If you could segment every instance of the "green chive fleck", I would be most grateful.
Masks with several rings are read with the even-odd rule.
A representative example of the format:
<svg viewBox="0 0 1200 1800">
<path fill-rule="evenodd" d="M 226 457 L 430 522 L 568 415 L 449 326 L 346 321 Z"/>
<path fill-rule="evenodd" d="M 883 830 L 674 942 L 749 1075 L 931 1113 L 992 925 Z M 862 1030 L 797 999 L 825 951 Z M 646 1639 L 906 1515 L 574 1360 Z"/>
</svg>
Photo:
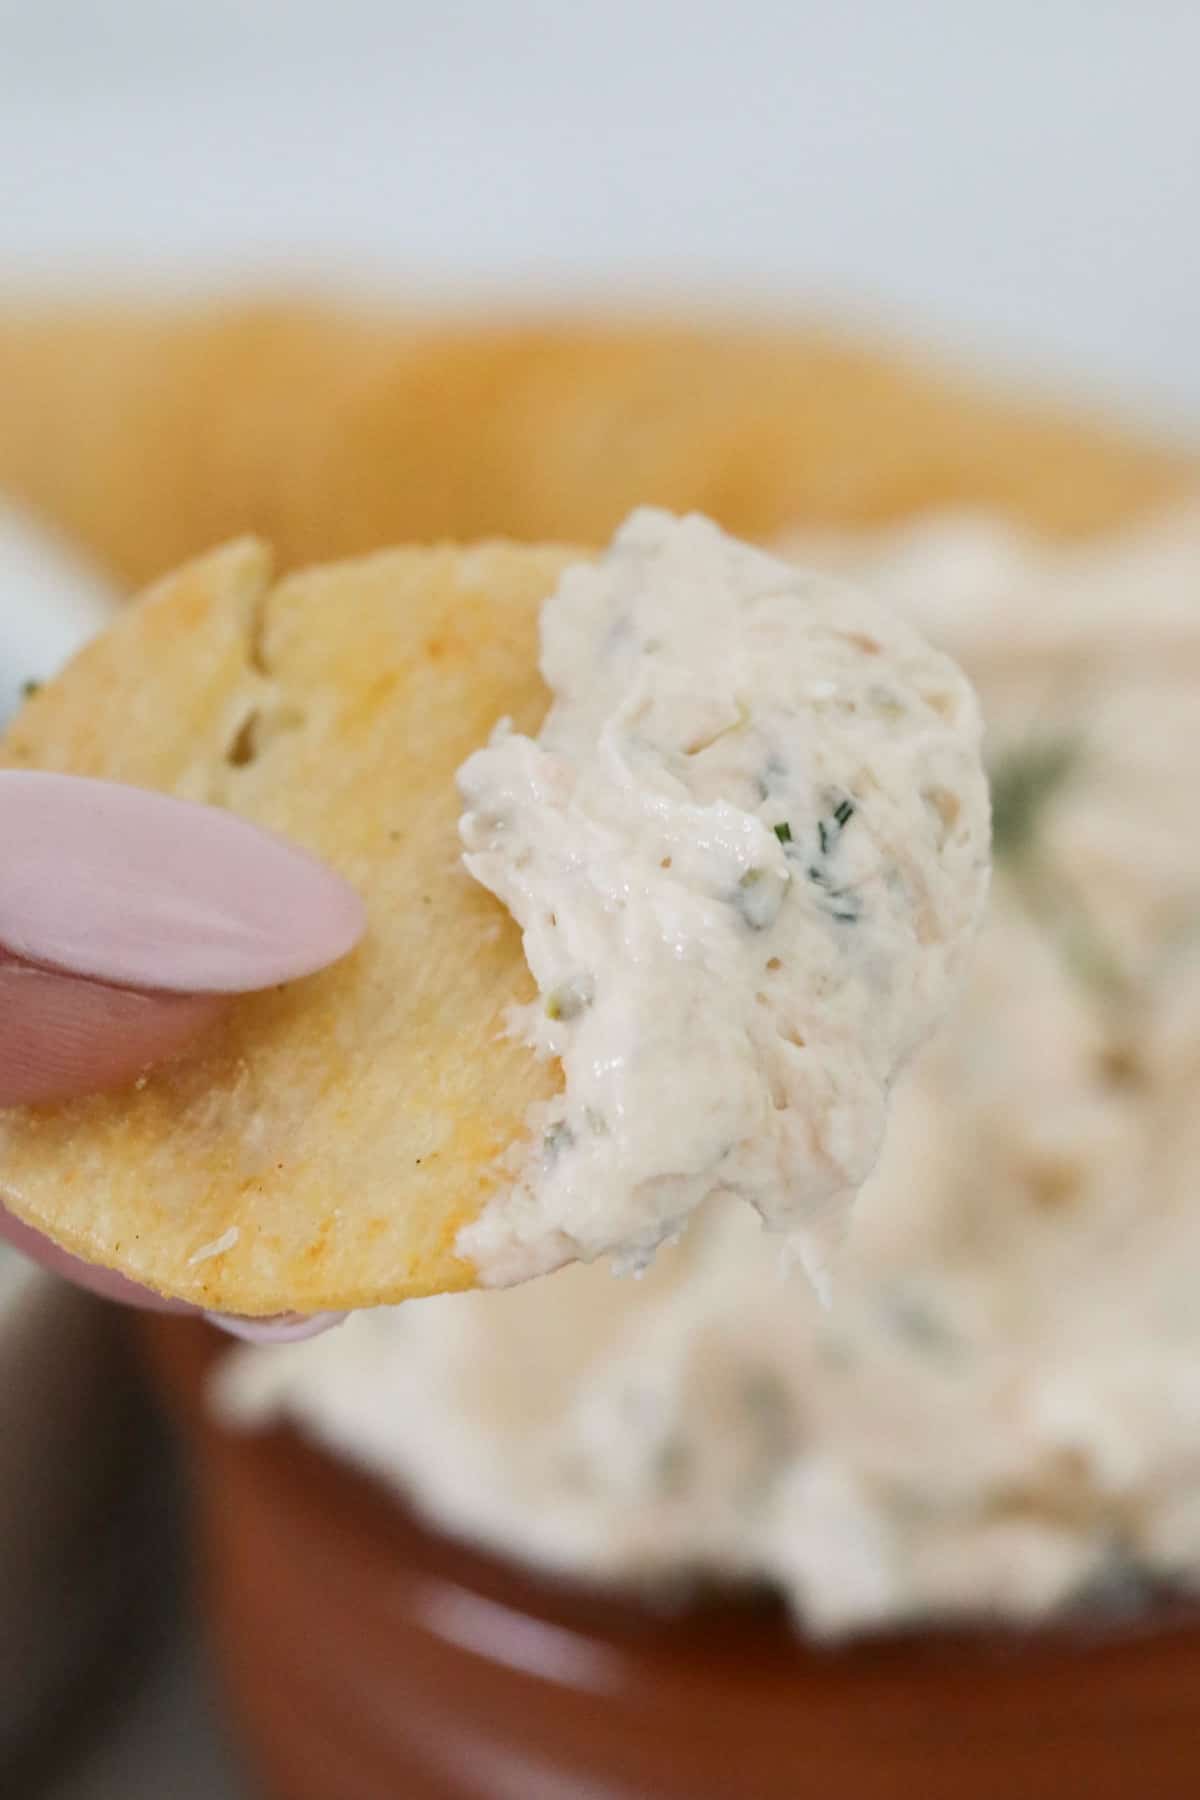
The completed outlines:
<svg viewBox="0 0 1200 1800">
<path fill-rule="evenodd" d="M 792 835 L 789 822 L 785 821 L 774 825 L 774 832 L 778 840 L 782 844 L 786 844 L 792 842 Z"/>
<path fill-rule="evenodd" d="M 573 1147 L 575 1141 L 574 1134 L 566 1121 L 560 1120 L 551 1125 L 543 1135 L 543 1150 L 546 1160 L 551 1163 L 564 1151 Z"/>
</svg>

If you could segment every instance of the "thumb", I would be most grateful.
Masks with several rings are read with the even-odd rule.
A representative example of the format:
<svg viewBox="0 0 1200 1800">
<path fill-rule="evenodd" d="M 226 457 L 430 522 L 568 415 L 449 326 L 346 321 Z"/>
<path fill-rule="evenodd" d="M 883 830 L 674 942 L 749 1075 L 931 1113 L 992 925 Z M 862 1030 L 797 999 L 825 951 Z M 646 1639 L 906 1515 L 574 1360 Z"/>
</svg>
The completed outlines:
<svg viewBox="0 0 1200 1800">
<path fill-rule="evenodd" d="M 36 968 L 10 959 L 0 961 L 0 1106 L 65 1099 L 72 1095 L 109 1088 L 132 1081 L 150 1065 L 178 1051 L 219 1013 L 223 1002 L 217 997 L 137 993 Z"/>
<path fill-rule="evenodd" d="M 172 1053 L 214 1017 L 222 995 L 261 989 L 316 971 L 351 950 L 365 925 L 362 904 L 344 880 L 305 853 L 221 810 L 117 785 L 63 776 L 0 771 L 0 1105 L 54 1099 L 130 1080 L 148 1064 Z"/>
</svg>

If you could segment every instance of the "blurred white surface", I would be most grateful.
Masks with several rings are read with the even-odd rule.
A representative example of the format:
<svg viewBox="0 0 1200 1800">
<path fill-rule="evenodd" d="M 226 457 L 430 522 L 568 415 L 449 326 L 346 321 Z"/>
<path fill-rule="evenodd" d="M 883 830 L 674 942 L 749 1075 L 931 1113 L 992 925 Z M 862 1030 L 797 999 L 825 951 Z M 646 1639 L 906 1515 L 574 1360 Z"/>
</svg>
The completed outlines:
<svg viewBox="0 0 1200 1800">
<path fill-rule="evenodd" d="M 1194 230 L 1200 165 L 1200 6 L 1186 0 L 760 0 L 440 0 L 0 0 L 0 280 L 53 284 L 100 276 L 127 286 L 289 274 L 370 287 L 600 297 L 613 291 L 811 299 L 864 310 L 928 338 L 1050 373 L 1058 385 L 1086 387 L 1153 421 L 1200 437 L 1200 234 Z"/>
<path fill-rule="evenodd" d="M 25 682 L 46 680 L 83 643 L 104 626 L 115 603 L 115 594 L 98 574 L 63 543 L 10 506 L 0 503 L 0 726 L 19 704 Z"/>
</svg>

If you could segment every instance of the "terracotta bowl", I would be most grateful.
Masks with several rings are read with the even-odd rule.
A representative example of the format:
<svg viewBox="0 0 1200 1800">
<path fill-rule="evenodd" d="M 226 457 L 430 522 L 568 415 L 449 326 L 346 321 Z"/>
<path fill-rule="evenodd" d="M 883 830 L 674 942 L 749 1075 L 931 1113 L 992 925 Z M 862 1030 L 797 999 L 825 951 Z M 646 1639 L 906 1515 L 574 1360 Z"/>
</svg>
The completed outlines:
<svg viewBox="0 0 1200 1800">
<path fill-rule="evenodd" d="M 1200 1629 L 1178 1613 L 1104 1632 L 1080 1627 L 1041 1635 L 908 1636 L 839 1652 L 805 1649 L 770 1602 L 730 1599 L 667 1614 L 640 1603 L 542 1579 L 451 1542 L 419 1524 L 381 1488 L 284 1431 L 250 1437 L 227 1433 L 207 1416 L 204 1379 L 224 1343 L 204 1325 L 161 1317 L 145 1322 L 145 1344 L 193 1465 L 203 1596 L 231 1713 L 263 1792 L 273 1800 L 809 1800 L 1193 1800 L 1200 1791 Z"/>
</svg>

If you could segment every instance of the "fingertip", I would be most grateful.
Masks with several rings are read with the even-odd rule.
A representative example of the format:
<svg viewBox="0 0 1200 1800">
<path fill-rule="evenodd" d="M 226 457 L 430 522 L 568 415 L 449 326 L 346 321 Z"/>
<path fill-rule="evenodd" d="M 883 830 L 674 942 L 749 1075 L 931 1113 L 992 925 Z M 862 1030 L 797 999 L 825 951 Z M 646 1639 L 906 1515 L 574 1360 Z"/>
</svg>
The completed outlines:
<svg viewBox="0 0 1200 1800">
<path fill-rule="evenodd" d="M 100 1297 L 145 1310 L 175 1313 L 191 1310 L 182 1302 L 169 1299 L 139 1285 L 113 1270 L 87 1262 L 63 1249 L 8 1211 L 0 1201 L 0 1240 L 43 1268 Z"/>
<path fill-rule="evenodd" d="M 137 993 L 6 960 L 0 962 L 0 1106 L 58 1102 L 82 1093 L 102 1091 L 133 1083 L 148 1069 L 182 1050 L 215 1021 L 225 1004 L 219 997 Z"/>
<path fill-rule="evenodd" d="M 325 1312 L 310 1314 L 286 1314 L 264 1319 L 256 1319 L 216 1312 L 205 1312 L 206 1320 L 229 1336 L 249 1344 L 268 1345 L 303 1341 L 323 1334 L 341 1325 L 348 1316 L 346 1312 Z"/>
<path fill-rule="evenodd" d="M 288 929 L 291 936 L 290 955 L 295 963 L 295 976 L 315 973 L 342 959 L 358 945 L 367 930 L 367 914 L 362 896 L 339 874 L 305 852 L 291 850 L 297 864 L 307 864 L 307 880 L 290 891 Z"/>
</svg>

